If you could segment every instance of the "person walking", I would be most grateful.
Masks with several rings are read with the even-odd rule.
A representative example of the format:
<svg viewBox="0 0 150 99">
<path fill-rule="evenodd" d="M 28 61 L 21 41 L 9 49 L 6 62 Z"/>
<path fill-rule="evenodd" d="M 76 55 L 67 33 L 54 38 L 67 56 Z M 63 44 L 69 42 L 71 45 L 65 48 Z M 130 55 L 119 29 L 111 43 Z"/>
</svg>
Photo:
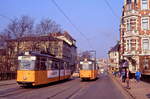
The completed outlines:
<svg viewBox="0 0 150 99">
<path fill-rule="evenodd" d="M 135 74 L 136 81 L 139 82 L 141 77 L 141 73 L 138 69 Z"/>
<path fill-rule="evenodd" d="M 132 88 L 130 86 L 130 80 L 132 75 L 129 69 L 127 68 L 125 73 L 126 83 L 127 84 L 126 87 L 128 89 Z"/>
<path fill-rule="evenodd" d="M 125 69 L 122 69 L 121 74 L 122 82 L 126 83 L 125 82 L 125 78 L 126 80 L 125 73 Z"/>
</svg>

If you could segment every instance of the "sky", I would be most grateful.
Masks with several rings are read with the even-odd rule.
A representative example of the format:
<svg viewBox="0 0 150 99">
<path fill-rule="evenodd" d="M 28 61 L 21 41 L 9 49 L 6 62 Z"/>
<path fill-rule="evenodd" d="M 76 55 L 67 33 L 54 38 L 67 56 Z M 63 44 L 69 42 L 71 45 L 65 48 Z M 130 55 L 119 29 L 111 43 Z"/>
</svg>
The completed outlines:
<svg viewBox="0 0 150 99">
<path fill-rule="evenodd" d="M 32 17 L 37 24 L 41 19 L 45 18 L 49 18 L 53 20 L 58 24 L 60 24 L 62 29 L 68 31 L 71 35 L 77 42 L 78 52 L 82 52 L 88 50 L 96 50 L 97 56 L 99 58 L 107 58 L 107 54 L 109 49 L 115 45 L 119 39 L 119 29 L 120 19 L 122 12 L 123 0 L 107 0 L 117 15 L 117 16 L 114 15 L 108 6 L 105 2 L 105 0 L 55 0 L 57 3 L 65 13 L 76 26 L 86 37 L 86 38 L 73 27 L 63 15 L 56 7 L 52 2 L 51 0 L 2 0 L 0 4 L 0 15 L 3 15 L 8 17 L 11 19 L 25 15 Z M 0 31 L 2 31 L 7 25 L 7 24 L 11 22 L 6 18 L 0 17 Z"/>
</svg>

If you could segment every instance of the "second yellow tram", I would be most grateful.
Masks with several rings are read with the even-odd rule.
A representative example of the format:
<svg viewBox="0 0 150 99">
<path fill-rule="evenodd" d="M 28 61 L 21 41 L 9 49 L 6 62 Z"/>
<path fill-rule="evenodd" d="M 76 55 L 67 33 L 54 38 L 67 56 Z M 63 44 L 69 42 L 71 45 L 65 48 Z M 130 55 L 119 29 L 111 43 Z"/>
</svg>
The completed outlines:
<svg viewBox="0 0 150 99">
<path fill-rule="evenodd" d="M 82 60 L 84 61 L 80 61 L 80 78 L 83 80 L 93 80 L 98 78 L 98 66 L 97 66 L 95 61 L 86 59 Z"/>
</svg>

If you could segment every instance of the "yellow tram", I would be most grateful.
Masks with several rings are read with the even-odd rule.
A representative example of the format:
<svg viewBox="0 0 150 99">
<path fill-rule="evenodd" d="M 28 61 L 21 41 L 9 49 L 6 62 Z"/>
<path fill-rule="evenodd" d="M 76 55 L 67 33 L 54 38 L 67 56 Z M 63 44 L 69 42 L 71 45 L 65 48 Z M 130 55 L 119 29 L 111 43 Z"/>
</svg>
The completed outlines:
<svg viewBox="0 0 150 99">
<path fill-rule="evenodd" d="M 97 78 L 98 76 L 98 66 L 97 66 L 95 61 L 86 59 L 82 60 L 84 61 L 80 61 L 80 78 L 83 80 L 93 80 Z"/>
<path fill-rule="evenodd" d="M 43 54 L 32 52 L 25 52 L 25 53 L 19 56 L 18 57 L 18 61 L 19 63 L 17 73 L 17 82 L 19 85 L 26 86 L 31 85 L 29 86 L 34 86 L 43 84 L 47 84 L 51 82 L 55 82 L 60 80 L 69 79 L 71 75 L 71 69 L 68 62 L 64 61 L 60 59 L 54 58 L 54 57 L 49 55 Z"/>
</svg>

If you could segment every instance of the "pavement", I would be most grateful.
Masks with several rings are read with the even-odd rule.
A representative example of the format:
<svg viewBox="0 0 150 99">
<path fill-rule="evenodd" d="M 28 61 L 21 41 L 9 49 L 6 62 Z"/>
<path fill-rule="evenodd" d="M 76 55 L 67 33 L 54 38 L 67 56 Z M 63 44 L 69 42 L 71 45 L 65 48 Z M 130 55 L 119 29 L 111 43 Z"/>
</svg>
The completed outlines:
<svg viewBox="0 0 150 99">
<path fill-rule="evenodd" d="M 8 85 L 15 84 L 16 84 L 16 80 L 3 80 L 5 81 L 0 81 L 0 86 Z"/>
<path fill-rule="evenodd" d="M 128 92 L 129 95 L 134 99 L 150 99 L 150 83 L 142 82 L 144 81 L 136 82 L 136 80 L 135 79 L 131 79 L 130 82 L 130 87 L 132 88 L 128 89 L 124 87 L 126 87 L 126 83 L 122 83 L 121 80 L 122 79 L 118 77 L 114 77 L 113 75 L 113 79 L 115 79 L 118 83 L 119 84 L 120 84 L 125 91 Z"/>
</svg>

